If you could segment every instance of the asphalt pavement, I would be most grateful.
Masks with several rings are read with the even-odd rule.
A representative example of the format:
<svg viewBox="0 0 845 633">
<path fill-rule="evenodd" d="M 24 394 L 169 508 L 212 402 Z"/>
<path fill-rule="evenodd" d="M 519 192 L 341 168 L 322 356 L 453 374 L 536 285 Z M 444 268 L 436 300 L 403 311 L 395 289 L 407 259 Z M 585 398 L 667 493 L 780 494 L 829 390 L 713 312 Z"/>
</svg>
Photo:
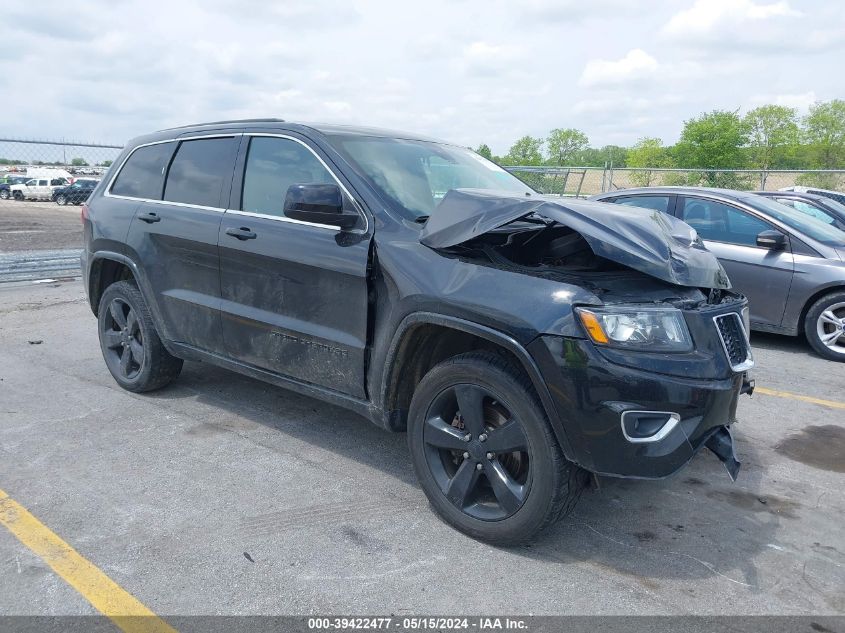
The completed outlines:
<svg viewBox="0 0 845 633">
<path fill-rule="evenodd" d="M 468 613 L 559 614 L 845 614 L 845 366 L 818 359 L 798 340 L 772 336 L 754 336 L 759 392 L 741 400 L 735 433 L 742 472 L 733 484 L 714 455 L 701 453 L 678 475 L 660 482 L 601 479 L 600 488 L 586 492 L 572 515 L 530 545 L 501 549 L 477 542 L 447 527 L 432 513 L 413 476 L 403 435 L 391 435 L 349 412 L 200 363 L 187 363 L 179 380 L 161 392 L 139 396 L 121 390 L 106 371 L 97 342 L 95 322 L 78 283 L 0 284 L 0 489 L 126 591 L 157 614 Z M 95 614 L 88 601 L 18 539 L 0 526 L 0 614 Z"/>
</svg>

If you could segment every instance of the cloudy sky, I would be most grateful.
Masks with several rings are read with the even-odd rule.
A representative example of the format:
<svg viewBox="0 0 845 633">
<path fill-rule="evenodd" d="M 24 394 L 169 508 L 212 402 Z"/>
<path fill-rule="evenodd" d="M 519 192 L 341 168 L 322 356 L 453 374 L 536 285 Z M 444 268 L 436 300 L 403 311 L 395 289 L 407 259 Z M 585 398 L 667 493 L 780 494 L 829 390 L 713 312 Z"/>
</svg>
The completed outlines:
<svg viewBox="0 0 845 633">
<path fill-rule="evenodd" d="M 675 142 L 684 119 L 715 108 L 747 109 L 771 101 L 805 110 L 813 101 L 843 98 L 842 64 L 845 59 L 845 12 L 837 0 L 427 0 L 423 2 L 312 0 L 308 2 L 193 0 L 120 0 L 67 3 L 31 0 L 4 6 L 0 58 L 0 74 L 5 78 L 0 106 L 0 137 L 51 138 L 123 143 L 127 138 L 163 127 L 216 119 L 273 116 L 294 120 L 359 123 L 414 131 L 473 146 L 485 142 L 501 154 L 522 134 L 543 136 L 553 127 L 580 127 L 595 145 L 628 144 L 647 134 Z"/>
</svg>

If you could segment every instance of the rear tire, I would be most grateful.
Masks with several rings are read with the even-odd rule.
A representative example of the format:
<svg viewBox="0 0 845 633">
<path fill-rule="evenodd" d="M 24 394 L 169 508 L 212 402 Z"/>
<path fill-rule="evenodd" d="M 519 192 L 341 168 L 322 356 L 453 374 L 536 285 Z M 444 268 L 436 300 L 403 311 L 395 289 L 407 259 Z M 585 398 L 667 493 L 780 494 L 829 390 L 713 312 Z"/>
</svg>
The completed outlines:
<svg viewBox="0 0 845 633">
<path fill-rule="evenodd" d="M 827 359 L 840 362 L 845 362 L 845 292 L 840 291 L 826 295 L 814 303 L 807 312 L 804 323 L 804 329 L 807 340 L 816 352 L 821 356 Z"/>
<path fill-rule="evenodd" d="M 450 525 L 474 538 L 496 544 L 515 544 L 532 538 L 536 533 L 570 513 L 587 481 L 586 472 L 565 458 L 528 378 L 501 356 L 486 352 L 473 352 L 456 356 L 434 367 L 423 377 L 412 398 L 408 423 L 408 441 L 413 465 L 422 488 L 435 511 Z"/>
<path fill-rule="evenodd" d="M 101 298 L 98 311 L 98 330 L 101 348 L 107 367 L 117 383 L 124 389 L 134 392 L 152 391 L 163 387 L 175 379 L 181 372 L 183 361 L 171 355 L 162 344 L 147 306 L 137 286 L 132 281 L 119 281 L 107 287 Z"/>
<path fill-rule="evenodd" d="M 0 191 L 0 199 L 7 200 L 10 198 L 10 194 L 9 190 L 5 189 L 1 190 Z"/>
</svg>

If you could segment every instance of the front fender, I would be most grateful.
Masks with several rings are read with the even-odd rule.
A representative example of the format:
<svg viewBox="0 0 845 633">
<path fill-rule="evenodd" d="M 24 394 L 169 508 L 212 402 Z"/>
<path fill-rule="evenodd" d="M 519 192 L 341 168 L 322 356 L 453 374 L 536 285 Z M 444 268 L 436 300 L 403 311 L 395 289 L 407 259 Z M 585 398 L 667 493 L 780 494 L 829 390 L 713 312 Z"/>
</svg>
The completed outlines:
<svg viewBox="0 0 845 633">
<path fill-rule="evenodd" d="M 551 424 L 556 437 L 566 457 L 572 459 L 574 454 L 562 423 L 556 411 L 552 397 L 536 363 L 524 346 L 510 335 L 486 326 L 460 318 L 431 312 L 415 312 L 404 317 L 395 331 L 387 352 L 385 369 L 381 377 L 379 400 L 383 412 L 390 412 L 389 398 L 391 383 L 396 371 L 402 370 L 396 367 L 398 352 L 403 341 L 415 328 L 424 325 L 435 325 L 460 331 L 488 340 L 513 354 L 518 360 L 531 381 L 540 399 L 544 410 Z"/>
</svg>

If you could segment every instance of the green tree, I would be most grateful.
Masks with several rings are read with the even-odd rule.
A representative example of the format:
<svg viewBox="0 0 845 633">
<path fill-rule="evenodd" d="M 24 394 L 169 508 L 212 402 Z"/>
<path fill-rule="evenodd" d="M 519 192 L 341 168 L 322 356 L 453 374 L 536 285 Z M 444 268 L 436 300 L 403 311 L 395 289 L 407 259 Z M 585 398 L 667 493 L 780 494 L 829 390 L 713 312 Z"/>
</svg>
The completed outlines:
<svg viewBox="0 0 845 633">
<path fill-rule="evenodd" d="M 639 169 L 631 173 L 631 180 L 639 186 L 651 186 L 654 182 L 656 174 L 650 168 L 663 168 L 671 166 L 671 161 L 667 151 L 660 138 L 652 137 L 642 137 L 627 153 L 627 166 Z"/>
<path fill-rule="evenodd" d="M 782 160 L 789 148 L 794 148 L 799 139 L 799 129 L 797 121 L 797 114 L 795 109 L 777 105 L 764 105 L 749 111 L 742 120 L 746 130 L 750 152 L 751 165 L 765 171 L 774 167 L 778 161 Z"/>
<path fill-rule="evenodd" d="M 807 142 L 813 146 L 816 167 L 824 169 L 842 168 L 845 163 L 845 101 L 836 99 L 828 102 L 820 102 L 811 106 L 809 114 L 804 118 L 804 135 Z"/>
<path fill-rule="evenodd" d="M 604 159 L 599 166 L 603 166 L 604 162 L 612 163 L 613 167 L 625 167 L 627 164 L 628 148 L 615 145 L 606 145 L 599 150 L 599 155 Z"/>
<path fill-rule="evenodd" d="M 542 163 L 542 151 L 543 139 L 533 137 L 526 135 L 517 140 L 511 147 L 505 159 L 505 163 L 515 165 L 538 165 Z"/>
<path fill-rule="evenodd" d="M 589 139 L 584 133 L 576 129 L 571 128 L 563 129 L 558 128 L 551 131 L 546 140 L 546 145 L 549 156 L 549 162 L 554 165 L 558 165 L 571 164 L 571 159 L 579 152 L 585 149 L 589 146 Z"/>
<path fill-rule="evenodd" d="M 492 153 L 488 145 L 484 144 L 480 144 L 475 150 L 476 153 L 485 158 L 489 160 L 493 159 Z"/>
<path fill-rule="evenodd" d="M 88 162 L 86 161 L 82 158 L 76 157 L 78 158 L 73 158 L 71 161 L 71 165 L 74 166 L 88 166 Z"/>
<path fill-rule="evenodd" d="M 111 160 L 105 160 L 101 162 L 100 161 L 99 166 L 105 167 L 109 167 L 112 165 L 113 161 Z"/>
<path fill-rule="evenodd" d="M 734 188 L 746 188 L 748 185 L 740 175 L 727 173 L 718 169 L 735 169 L 743 167 L 745 158 L 742 148 L 747 142 L 747 132 L 737 112 L 715 110 L 692 119 L 685 121 L 681 136 L 673 151 L 677 165 L 682 168 L 701 169 L 707 170 L 703 176 L 693 178 L 698 182 L 710 186 Z"/>
</svg>

